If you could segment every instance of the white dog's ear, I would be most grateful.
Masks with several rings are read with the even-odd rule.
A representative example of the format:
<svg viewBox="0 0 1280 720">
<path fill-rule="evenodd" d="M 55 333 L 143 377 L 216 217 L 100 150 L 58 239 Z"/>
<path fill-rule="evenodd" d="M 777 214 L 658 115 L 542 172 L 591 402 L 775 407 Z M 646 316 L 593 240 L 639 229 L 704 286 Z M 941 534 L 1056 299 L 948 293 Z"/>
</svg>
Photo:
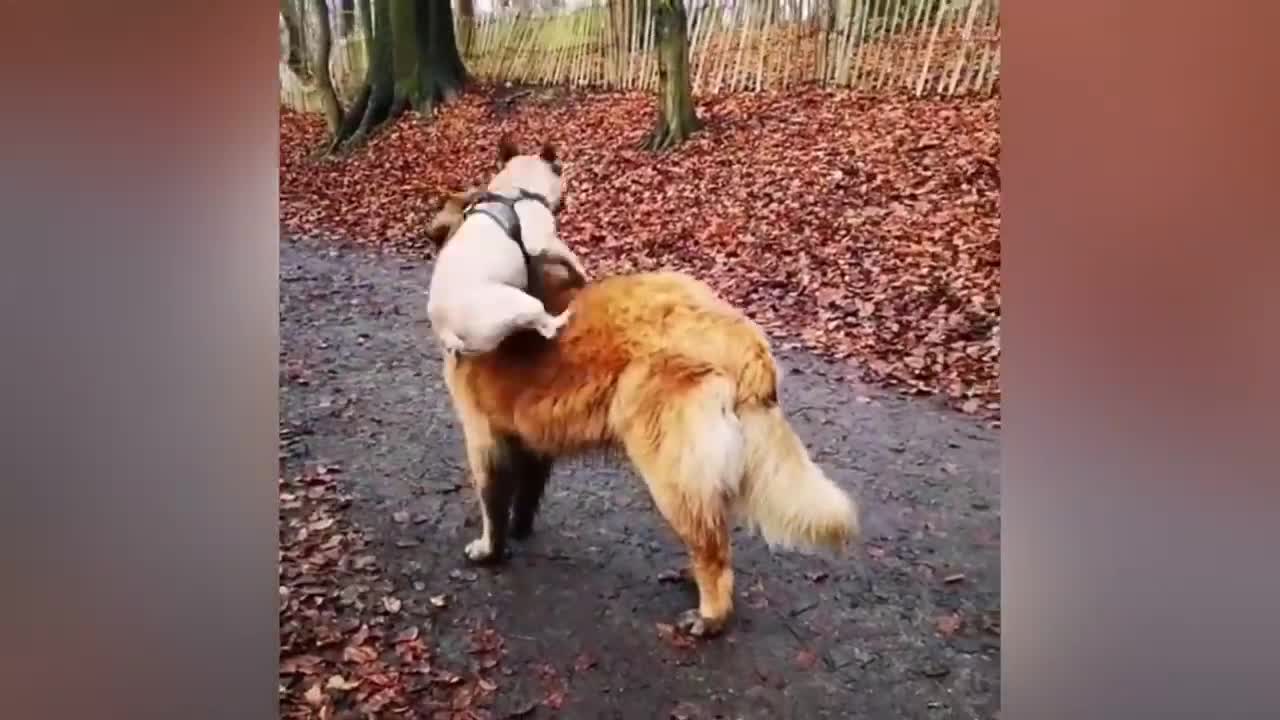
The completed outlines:
<svg viewBox="0 0 1280 720">
<path fill-rule="evenodd" d="M 516 144 L 509 137 L 503 137 L 499 143 L 498 153 L 499 167 L 505 166 L 513 157 L 519 156 L 520 152 Z"/>
<path fill-rule="evenodd" d="M 556 149 L 552 143 L 545 143 L 542 147 L 540 153 L 540 157 L 546 162 L 553 165 L 557 164 L 558 155 Z"/>
</svg>

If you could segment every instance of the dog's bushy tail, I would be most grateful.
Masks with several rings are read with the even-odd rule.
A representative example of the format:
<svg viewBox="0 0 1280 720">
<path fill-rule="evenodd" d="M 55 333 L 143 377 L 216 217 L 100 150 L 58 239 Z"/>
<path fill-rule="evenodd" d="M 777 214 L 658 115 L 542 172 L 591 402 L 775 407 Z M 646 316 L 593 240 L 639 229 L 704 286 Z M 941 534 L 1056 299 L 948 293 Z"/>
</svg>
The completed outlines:
<svg viewBox="0 0 1280 720">
<path fill-rule="evenodd" d="M 860 526 L 857 506 L 853 499 L 826 476 L 810 458 L 803 444 L 783 415 L 781 408 L 776 404 L 741 408 L 738 413 L 744 438 L 744 476 L 738 499 L 738 510 L 771 547 L 807 549 L 822 548 L 839 551 L 860 538 Z"/>
</svg>

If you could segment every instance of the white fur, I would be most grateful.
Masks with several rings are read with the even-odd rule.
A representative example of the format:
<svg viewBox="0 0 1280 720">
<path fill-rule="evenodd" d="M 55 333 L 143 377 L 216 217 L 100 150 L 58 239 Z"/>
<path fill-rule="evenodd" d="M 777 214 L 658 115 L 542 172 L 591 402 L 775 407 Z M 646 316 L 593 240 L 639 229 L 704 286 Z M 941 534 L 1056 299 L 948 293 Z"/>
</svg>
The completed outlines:
<svg viewBox="0 0 1280 720">
<path fill-rule="evenodd" d="M 771 547 L 792 548 L 830 547 L 836 538 L 857 539 L 860 535 L 859 511 L 854 500 L 828 478 L 810 458 L 802 443 L 785 419 L 777 405 L 769 408 L 745 408 L 738 413 L 745 441 L 745 468 L 743 492 L 738 496 L 737 508 Z"/>
<path fill-rule="evenodd" d="M 548 338 L 555 337 L 571 316 L 568 310 L 558 315 L 550 315 L 539 300 L 525 293 L 529 281 L 523 257 L 518 246 L 492 218 L 479 214 L 469 216 L 439 252 L 431 280 L 426 311 L 444 350 L 462 353 L 483 353 L 494 349 L 510 334 L 521 329 L 533 329 Z M 535 200 L 524 200 L 513 206 L 520 222 L 522 240 L 528 252 L 550 261 L 562 261 L 586 277 L 585 269 L 574 253 L 560 240 L 553 211 Z M 513 196 L 521 189 L 542 195 L 556 209 L 562 196 L 562 181 L 547 162 L 535 155 L 513 156 L 487 187 L 490 192 Z"/>
<path fill-rule="evenodd" d="M 487 510 L 482 505 L 481 514 L 483 526 L 481 536 L 467 544 L 464 550 L 465 554 L 470 560 L 478 562 L 490 558 L 493 553 L 491 526 Z"/>
</svg>

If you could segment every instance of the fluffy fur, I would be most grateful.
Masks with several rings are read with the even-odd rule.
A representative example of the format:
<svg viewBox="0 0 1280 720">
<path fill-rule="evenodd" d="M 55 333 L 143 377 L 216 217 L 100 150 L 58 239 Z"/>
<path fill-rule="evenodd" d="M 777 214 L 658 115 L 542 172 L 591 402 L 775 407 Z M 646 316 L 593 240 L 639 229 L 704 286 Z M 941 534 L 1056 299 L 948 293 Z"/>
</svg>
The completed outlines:
<svg viewBox="0 0 1280 720">
<path fill-rule="evenodd" d="M 453 211 L 461 221 L 455 237 L 440 249 L 430 283 L 427 313 L 437 337 L 446 350 L 471 354 L 492 351 L 506 336 L 519 329 L 533 329 L 547 338 L 554 337 L 569 319 L 569 313 L 549 314 L 539 300 L 525 292 L 530 280 L 521 250 L 493 219 L 479 214 L 463 218 L 455 203 Z M 501 170 L 490 184 L 488 191 L 511 196 L 522 189 L 544 196 L 551 207 L 535 201 L 518 202 L 514 207 L 520 221 L 522 239 L 528 252 L 542 262 L 563 262 L 585 278 L 585 268 L 558 236 L 553 210 L 559 206 L 563 186 L 553 148 L 545 147 L 541 155 L 522 155 L 506 142 L 500 149 Z M 475 193 L 469 193 L 463 200 L 475 199 Z"/>
<path fill-rule="evenodd" d="M 481 502 L 483 532 L 465 551 L 476 562 L 501 559 L 507 536 L 527 536 L 553 460 L 597 449 L 618 449 L 625 453 L 646 483 L 656 505 L 688 548 L 700 604 L 677 619 L 679 628 L 695 636 L 719 633 L 733 611 L 730 533 L 734 514 L 744 518 L 773 546 L 840 550 L 860 535 L 857 504 L 811 461 L 778 405 L 778 369 L 761 329 L 701 282 L 679 273 L 663 272 L 612 277 L 581 287 L 556 267 L 544 273 L 548 311 L 574 310 L 573 318 L 552 342 L 529 332 L 516 332 L 489 355 L 445 359 L 445 379 L 464 432 L 468 459 Z"/>
</svg>

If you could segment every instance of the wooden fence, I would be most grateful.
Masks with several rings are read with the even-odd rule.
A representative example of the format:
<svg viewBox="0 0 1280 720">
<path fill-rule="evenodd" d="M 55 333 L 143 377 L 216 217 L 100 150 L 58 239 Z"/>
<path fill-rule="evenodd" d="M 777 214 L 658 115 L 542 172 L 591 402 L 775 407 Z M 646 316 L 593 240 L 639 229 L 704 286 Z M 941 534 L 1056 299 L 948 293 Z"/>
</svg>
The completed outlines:
<svg viewBox="0 0 1280 720">
<path fill-rule="evenodd" d="M 739 0 L 735 2 L 689 2 L 690 61 L 695 95 L 784 88 L 797 82 L 815 82 L 867 92 L 907 91 L 916 95 L 986 95 L 994 91 L 999 77 L 999 0 Z M 606 2 L 596 0 L 572 11 L 511 13 L 476 17 L 464 58 L 473 75 L 487 80 L 622 89 L 655 89 L 658 79 L 651 0 L 636 0 L 643 22 L 624 23 L 620 33 L 616 1 L 612 13 Z"/>
<path fill-rule="evenodd" d="M 686 0 L 694 95 L 782 89 L 802 82 L 849 88 L 860 93 L 907 93 L 917 96 L 985 96 L 997 91 L 1000 71 L 1000 0 Z M 651 0 L 589 0 L 559 11 L 514 11 L 480 14 L 468 20 L 455 11 L 460 48 L 470 74 L 485 81 L 630 90 L 654 90 L 658 81 Z M 336 38 L 331 70 L 340 95 L 351 95 L 364 73 L 363 39 L 357 35 L 343 39 Z M 281 102 L 298 109 L 316 109 L 313 91 L 281 65 Z"/>
</svg>

